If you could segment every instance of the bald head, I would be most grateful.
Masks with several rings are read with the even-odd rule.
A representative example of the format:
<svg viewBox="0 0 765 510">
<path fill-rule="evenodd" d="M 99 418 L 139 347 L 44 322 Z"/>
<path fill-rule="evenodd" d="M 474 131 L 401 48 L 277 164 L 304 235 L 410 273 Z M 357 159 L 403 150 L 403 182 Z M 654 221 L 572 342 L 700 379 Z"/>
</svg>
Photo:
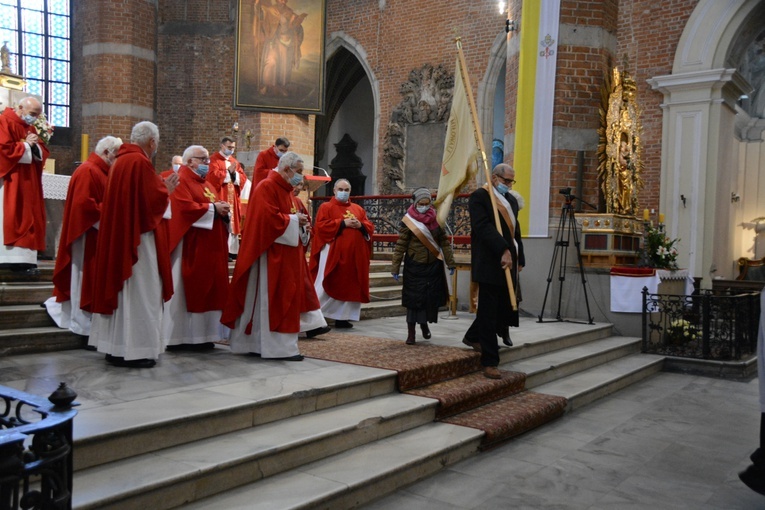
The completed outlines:
<svg viewBox="0 0 765 510">
<path fill-rule="evenodd" d="M 42 105 L 35 97 L 29 96 L 20 100 L 15 110 L 18 116 L 24 120 L 28 124 L 32 124 L 39 116 L 42 112 Z"/>
</svg>

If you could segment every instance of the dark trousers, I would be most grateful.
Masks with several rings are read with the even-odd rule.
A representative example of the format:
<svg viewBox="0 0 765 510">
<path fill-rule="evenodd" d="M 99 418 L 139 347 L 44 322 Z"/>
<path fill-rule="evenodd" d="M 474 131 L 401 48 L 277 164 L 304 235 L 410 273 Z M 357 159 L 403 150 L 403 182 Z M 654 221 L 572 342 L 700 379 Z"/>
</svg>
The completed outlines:
<svg viewBox="0 0 765 510">
<path fill-rule="evenodd" d="M 479 283 L 478 298 L 478 307 L 475 319 L 466 333 L 465 337 L 468 341 L 481 343 L 481 365 L 485 367 L 497 367 L 499 363 L 499 349 L 497 339 L 497 335 L 508 328 L 508 319 L 511 309 L 508 289 L 506 285 L 493 285 L 485 283 Z"/>
</svg>

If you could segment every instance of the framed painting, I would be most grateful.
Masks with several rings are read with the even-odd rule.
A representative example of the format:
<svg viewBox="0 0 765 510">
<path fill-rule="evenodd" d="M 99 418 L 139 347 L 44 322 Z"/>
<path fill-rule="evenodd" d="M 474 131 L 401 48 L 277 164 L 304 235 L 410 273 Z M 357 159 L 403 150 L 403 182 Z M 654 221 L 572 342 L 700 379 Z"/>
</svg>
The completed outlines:
<svg viewBox="0 0 765 510">
<path fill-rule="evenodd" d="M 326 0 L 239 0 L 236 41 L 236 58 L 234 88 L 234 108 L 298 114 L 324 114 L 325 31 L 326 23 Z"/>
</svg>

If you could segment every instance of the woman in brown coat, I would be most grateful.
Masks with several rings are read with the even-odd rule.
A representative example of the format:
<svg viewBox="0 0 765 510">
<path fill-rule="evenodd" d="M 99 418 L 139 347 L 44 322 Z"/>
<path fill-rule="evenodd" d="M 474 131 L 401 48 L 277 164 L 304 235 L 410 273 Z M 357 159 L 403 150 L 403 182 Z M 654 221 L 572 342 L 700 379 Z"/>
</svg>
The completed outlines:
<svg viewBox="0 0 765 510">
<path fill-rule="evenodd" d="M 419 188 L 413 192 L 413 203 L 402 220 L 392 262 L 392 276 L 398 281 L 402 259 L 404 263 L 402 305 L 407 308 L 407 316 L 408 334 L 406 344 L 414 345 L 416 324 L 420 324 L 423 336 L 426 340 L 432 337 L 427 322 L 437 323 L 438 309 L 447 303 L 449 295 L 446 270 L 453 274 L 455 264 L 451 247 L 447 236 L 436 220 L 436 212 L 431 205 L 431 192 L 426 188 Z"/>
</svg>

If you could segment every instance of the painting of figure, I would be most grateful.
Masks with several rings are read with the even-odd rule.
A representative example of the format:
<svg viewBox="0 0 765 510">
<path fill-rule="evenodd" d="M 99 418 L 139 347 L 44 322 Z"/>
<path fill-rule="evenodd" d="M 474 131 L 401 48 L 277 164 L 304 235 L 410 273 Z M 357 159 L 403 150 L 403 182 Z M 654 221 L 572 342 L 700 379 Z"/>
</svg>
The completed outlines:
<svg viewBox="0 0 765 510">
<path fill-rule="evenodd" d="M 294 113 L 323 113 L 324 76 L 325 6 L 325 0 L 240 0 L 238 12 L 234 108 Z"/>
</svg>

